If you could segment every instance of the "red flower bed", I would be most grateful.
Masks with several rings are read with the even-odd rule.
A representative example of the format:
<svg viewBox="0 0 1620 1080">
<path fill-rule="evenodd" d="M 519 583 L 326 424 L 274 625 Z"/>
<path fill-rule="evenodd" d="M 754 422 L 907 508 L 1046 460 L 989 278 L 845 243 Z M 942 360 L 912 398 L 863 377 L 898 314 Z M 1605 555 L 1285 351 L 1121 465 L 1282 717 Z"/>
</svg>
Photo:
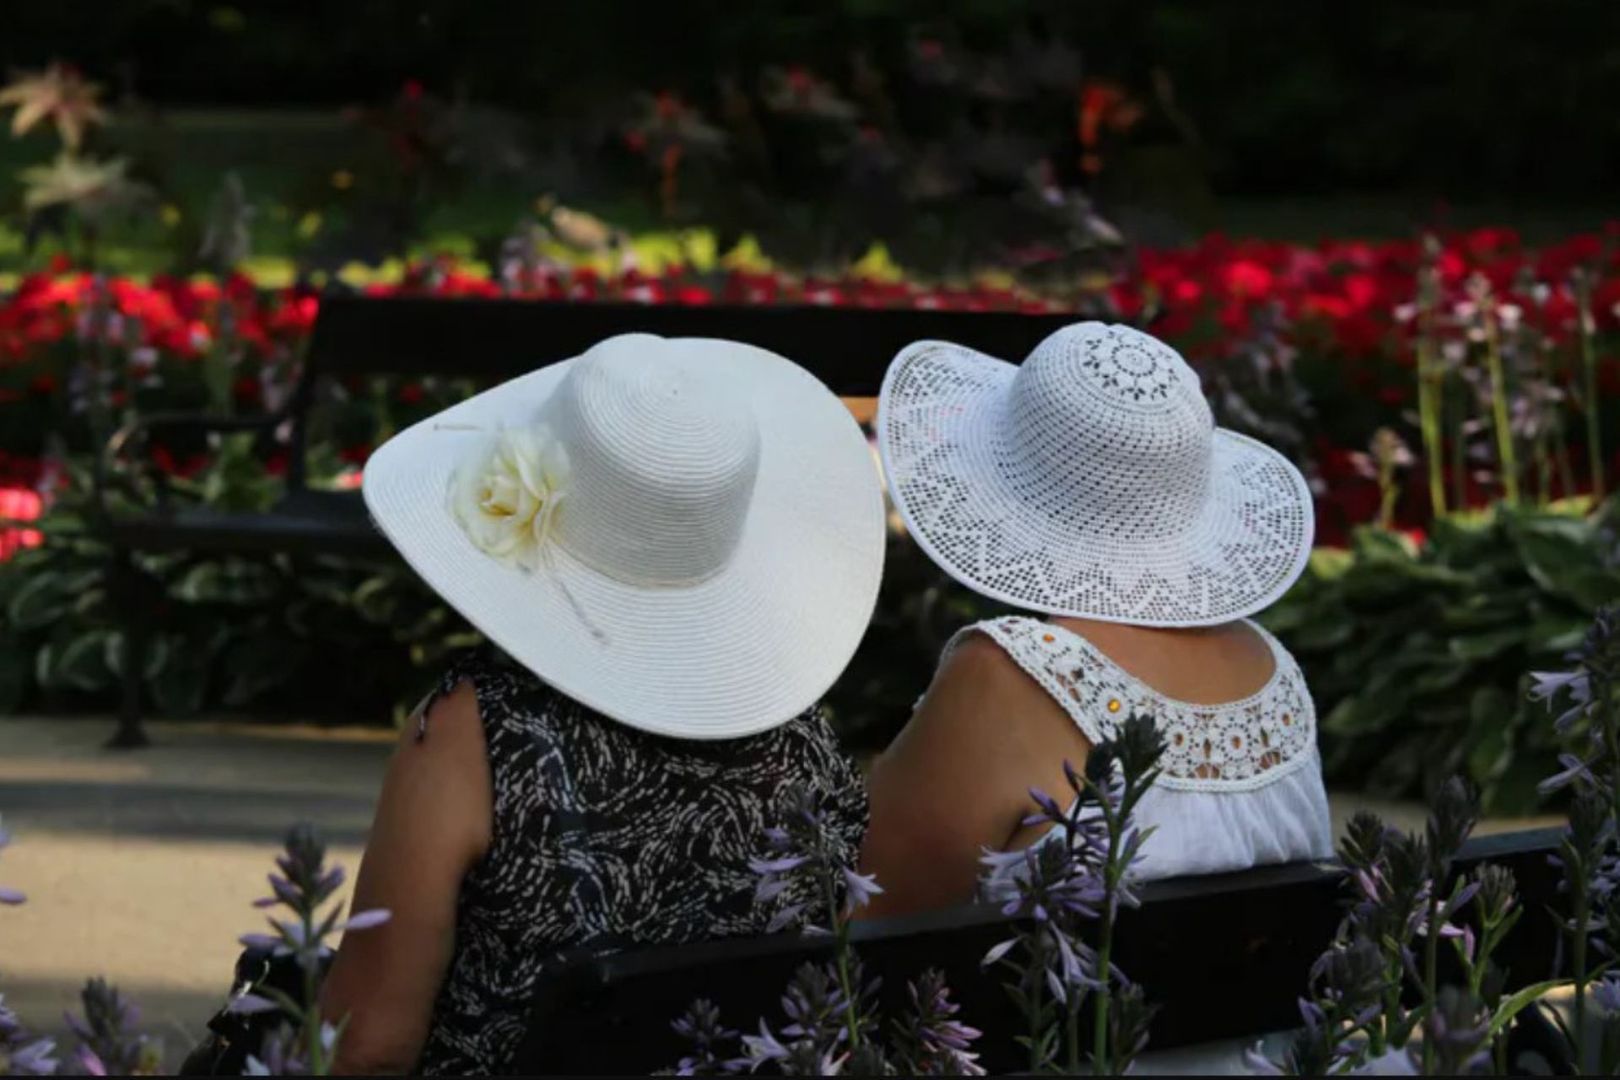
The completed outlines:
<svg viewBox="0 0 1620 1080">
<path fill-rule="evenodd" d="M 675 270 L 655 275 L 634 268 L 614 276 L 547 263 L 506 265 L 490 278 L 445 259 L 412 266 L 398 284 L 365 286 L 371 295 L 508 296 L 578 302 L 611 299 L 663 304 L 814 304 L 986 311 L 1060 312 L 1137 322 L 1176 345 L 1207 373 L 1233 365 L 1277 363 L 1307 373 L 1317 412 L 1297 452 L 1310 462 L 1324 506 L 1324 538 L 1376 513 L 1380 495 L 1363 449 L 1377 426 L 1412 427 L 1403 412 L 1412 399 L 1419 298 L 1427 279 L 1435 340 L 1467 342 L 1478 299 L 1487 294 L 1504 326 L 1526 327 L 1566 384 L 1580 344 L 1577 274 L 1586 274 L 1604 391 L 1613 395 L 1618 380 L 1606 353 L 1620 324 L 1620 222 L 1534 249 L 1509 229 L 1484 229 L 1418 241 L 1370 242 L 1335 239 L 1311 246 L 1210 236 L 1187 249 L 1138 251 L 1116 278 L 1079 284 L 1063 299 L 1006 286 L 944 287 L 853 276 L 835 279 L 740 271 L 717 275 Z M 84 413 L 83 357 L 95 357 L 108 403 L 166 404 L 200 394 L 206 361 L 225 358 L 229 399 L 237 409 L 260 409 L 285 381 L 319 310 L 319 290 L 310 285 L 264 290 L 240 274 L 222 281 L 99 277 L 61 267 L 23 278 L 0 306 L 0 451 L 35 453 L 42 439 L 16 436 L 44 404 L 69 417 Z M 420 384 L 396 386 L 391 399 L 407 408 L 424 401 Z M 1428 504 L 1409 497 L 1397 509 L 1407 524 L 1420 524 Z M 1470 477 L 1458 487 L 1472 500 L 1492 494 Z M 196 467 L 195 457 L 161 453 L 180 472 Z M 16 479 L 14 459 L 5 490 L 28 490 L 35 478 Z M 0 537 L 0 558 L 21 542 L 15 529 Z"/>
</svg>

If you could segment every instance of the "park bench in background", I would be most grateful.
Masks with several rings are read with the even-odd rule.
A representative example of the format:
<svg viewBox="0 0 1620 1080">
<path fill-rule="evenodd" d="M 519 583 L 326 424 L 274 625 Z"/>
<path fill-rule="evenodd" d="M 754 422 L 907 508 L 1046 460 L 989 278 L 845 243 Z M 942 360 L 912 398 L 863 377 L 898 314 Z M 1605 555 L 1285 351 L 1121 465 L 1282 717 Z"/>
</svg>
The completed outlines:
<svg viewBox="0 0 1620 1080">
<path fill-rule="evenodd" d="M 1114 952 L 1120 968 L 1159 1006 L 1148 1048 L 1163 1050 L 1290 1029 L 1299 1025 L 1298 998 L 1306 992 L 1308 970 L 1330 941 L 1342 914 L 1341 872 L 1332 864 L 1291 864 L 1226 875 L 1155 882 L 1144 887 L 1142 907 L 1122 913 Z M 715 1002 L 725 1025 L 755 1034 L 760 1018 L 780 1030 L 782 991 L 797 966 L 829 956 L 827 940 L 780 935 L 575 958 L 555 971 L 537 996 L 531 1027 L 509 1071 L 526 1075 L 632 1075 L 672 1068 L 688 1048 L 669 1026 L 698 997 Z M 897 1018 L 907 1009 L 905 982 L 931 967 L 942 970 L 962 1010 L 959 1019 L 986 1032 L 975 1048 L 991 1073 L 1027 1071 L 1027 1052 L 1013 1040 L 1027 1028 L 1003 987 L 1005 971 L 981 969 L 980 960 L 992 945 L 1009 937 L 1012 929 L 993 904 L 857 925 L 856 946 L 869 975 L 881 976 L 882 1015 Z M 1559 832 L 1548 829 L 1477 838 L 1465 846 L 1458 869 L 1466 872 L 1485 860 L 1508 866 L 1517 878 L 1525 914 L 1500 955 L 1513 989 L 1551 976 L 1557 934 L 1547 907 L 1555 906 L 1557 872 L 1548 862 Z M 1520 1034 L 1551 1063 L 1559 1060 L 1549 1027 L 1531 1020 Z"/>
<path fill-rule="evenodd" d="M 1070 316 L 793 306 L 660 306 L 625 303 L 560 303 L 523 300 L 334 297 L 323 300 L 298 384 L 283 409 L 258 417 L 157 414 L 140 417 L 113 436 L 95 464 L 96 526 L 114 549 L 110 583 L 125 620 L 122 644 L 123 695 L 114 746 L 142 746 L 141 682 L 148 614 L 156 598 L 129 556 L 135 552 L 336 554 L 387 557 L 390 549 L 370 524 L 358 493 L 314 490 L 306 484 L 307 429 L 318 379 L 339 376 L 444 376 L 493 383 L 578 354 L 601 339 L 625 332 L 728 338 L 768 348 L 803 364 L 843 397 L 875 396 L 888 361 L 902 346 L 925 337 L 952 340 L 996 355 L 1021 358 L 1044 336 L 1073 320 Z M 159 479 L 155 502 L 135 513 L 113 511 L 108 496 L 119 459 L 141 455 L 151 435 L 208 432 L 278 432 L 289 434 L 285 495 L 266 513 L 242 513 L 171 502 Z"/>
</svg>

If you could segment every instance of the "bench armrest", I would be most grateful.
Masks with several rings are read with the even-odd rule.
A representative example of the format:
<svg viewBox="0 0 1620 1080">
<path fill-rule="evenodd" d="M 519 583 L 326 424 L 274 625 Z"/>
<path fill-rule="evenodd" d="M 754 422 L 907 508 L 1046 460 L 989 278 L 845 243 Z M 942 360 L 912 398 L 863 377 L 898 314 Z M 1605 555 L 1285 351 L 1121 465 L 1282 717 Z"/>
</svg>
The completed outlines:
<svg viewBox="0 0 1620 1080">
<path fill-rule="evenodd" d="M 261 416 L 223 416 L 203 413 L 159 412 L 133 417 L 119 428 L 107 441 L 93 461 L 92 486 L 93 509 L 98 519 L 105 521 L 115 518 L 108 497 L 115 485 L 138 504 L 146 500 L 123 467 L 133 464 L 131 453 L 146 448 L 151 433 L 167 430 L 225 432 L 273 431 L 291 417 L 292 409 L 285 408 Z M 167 477 L 161 470 L 152 470 L 156 499 L 155 510 L 167 509 L 169 488 Z"/>
</svg>

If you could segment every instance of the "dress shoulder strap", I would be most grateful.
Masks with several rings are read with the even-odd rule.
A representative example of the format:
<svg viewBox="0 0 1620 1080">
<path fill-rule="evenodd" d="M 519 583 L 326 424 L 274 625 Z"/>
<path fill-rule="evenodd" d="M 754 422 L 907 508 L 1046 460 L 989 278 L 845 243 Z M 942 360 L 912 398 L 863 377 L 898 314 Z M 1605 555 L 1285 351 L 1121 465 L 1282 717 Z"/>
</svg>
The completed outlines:
<svg viewBox="0 0 1620 1080">
<path fill-rule="evenodd" d="M 977 633 L 990 639 L 1048 694 L 1093 745 L 1112 738 L 1117 729 L 1116 714 L 1121 715 L 1119 698 L 1113 699 L 1113 713 L 1106 701 L 1093 701 L 1086 681 L 1094 664 L 1072 635 L 1058 634 L 1042 620 L 1021 616 L 1005 616 L 972 624 L 958 631 L 946 645 L 941 662 L 968 637 Z"/>
</svg>

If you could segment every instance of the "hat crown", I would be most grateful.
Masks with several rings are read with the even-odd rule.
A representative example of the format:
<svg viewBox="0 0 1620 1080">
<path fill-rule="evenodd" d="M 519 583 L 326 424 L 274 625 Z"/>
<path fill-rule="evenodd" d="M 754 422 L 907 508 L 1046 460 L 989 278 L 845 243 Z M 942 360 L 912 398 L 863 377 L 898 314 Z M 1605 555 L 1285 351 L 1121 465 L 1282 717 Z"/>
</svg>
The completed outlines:
<svg viewBox="0 0 1620 1080">
<path fill-rule="evenodd" d="M 638 585 L 665 586 L 695 584 L 725 567 L 738 546 L 751 504 L 760 457 L 760 438 L 754 419 L 736 392 L 704 365 L 697 344 L 638 334 L 614 337 L 584 352 L 547 406 L 545 417 L 569 456 L 570 482 L 555 523 L 558 542 L 571 556 L 611 578 Z"/>
<path fill-rule="evenodd" d="M 1007 402 L 1007 469 L 1019 491 L 1034 509 L 1070 530 L 1142 538 L 1175 534 L 1201 511 L 1209 487 L 1215 424 L 1196 375 L 1176 350 L 1133 328 L 1090 322 L 1063 328 L 1042 341 L 1016 373 Z"/>
</svg>

